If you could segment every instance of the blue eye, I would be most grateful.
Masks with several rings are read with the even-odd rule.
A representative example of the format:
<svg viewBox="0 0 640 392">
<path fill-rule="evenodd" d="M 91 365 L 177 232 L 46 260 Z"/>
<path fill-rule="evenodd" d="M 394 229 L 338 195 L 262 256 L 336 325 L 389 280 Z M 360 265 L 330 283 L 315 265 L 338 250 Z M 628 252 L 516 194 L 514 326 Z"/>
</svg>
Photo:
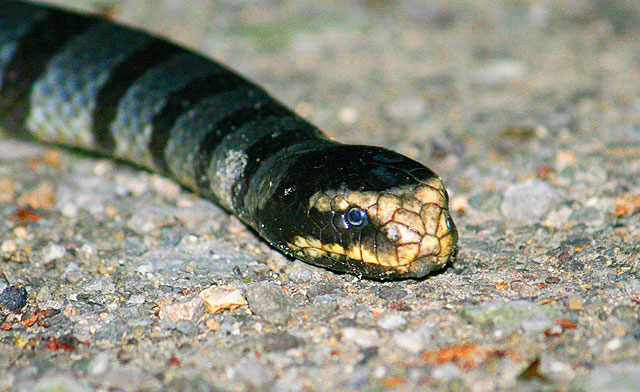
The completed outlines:
<svg viewBox="0 0 640 392">
<path fill-rule="evenodd" d="M 347 221 L 350 226 L 359 227 L 364 225 L 368 222 L 368 217 L 366 211 L 356 207 L 351 207 L 346 214 Z"/>
</svg>

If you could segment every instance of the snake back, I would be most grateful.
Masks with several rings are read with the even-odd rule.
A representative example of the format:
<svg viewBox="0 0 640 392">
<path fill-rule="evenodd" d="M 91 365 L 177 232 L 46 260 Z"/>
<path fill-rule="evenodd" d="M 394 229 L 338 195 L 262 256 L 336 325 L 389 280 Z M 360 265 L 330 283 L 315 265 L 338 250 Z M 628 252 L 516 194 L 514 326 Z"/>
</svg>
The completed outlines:
<svg viewBox="0 0 640 392">
<path fill-rule="evenodd" d="M 422 277 L 444 266 L 457 252 L 457 231 L 449 212 L 448 195 L 438 175 L 420 163 L 380 147 L 341 144 L 329 139 L 318 129 L 270 97 L 267 92 L 217 62 L 142 31 L 99 18 L 20 1 L 0 0 L 0 126 L 7 135 L 77 148 L 127 161 L 170 177 L 237 216 L 281 252 L 315 265 L 374 279 Z"/>
</svg>

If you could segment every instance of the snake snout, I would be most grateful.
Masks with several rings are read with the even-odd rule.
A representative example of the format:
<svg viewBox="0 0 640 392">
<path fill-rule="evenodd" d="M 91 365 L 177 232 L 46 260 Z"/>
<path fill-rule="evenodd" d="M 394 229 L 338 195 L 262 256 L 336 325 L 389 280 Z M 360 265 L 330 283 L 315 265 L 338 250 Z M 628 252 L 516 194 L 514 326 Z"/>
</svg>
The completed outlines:
<svg viewBox="0 0 640 392">
<path fill-rule="evenodd" d="M 440 178 L 434 177 L 427 181 L 406 189 L 399 190 L 392 193 L 385 193 L 378 197 L 377 203 L 368 209 L 369 215 L 380 225 L 376 247 L 376 262 L 391 269 L 404 276 L 423 276 L 441 267 L 449 261 L 457 249 L 457 231 L 449 212 L 448 197 Z"/>
</svg>

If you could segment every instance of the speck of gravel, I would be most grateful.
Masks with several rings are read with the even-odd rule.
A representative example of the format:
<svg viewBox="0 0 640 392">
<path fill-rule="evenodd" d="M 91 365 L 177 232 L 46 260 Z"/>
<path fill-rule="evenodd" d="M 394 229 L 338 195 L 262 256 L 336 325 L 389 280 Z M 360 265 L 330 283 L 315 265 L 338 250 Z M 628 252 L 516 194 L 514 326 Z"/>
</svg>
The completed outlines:
<svg viewBox="0 0 640 392">
<path fill-rule="evenodd" d="M 431 376 L 437 380 L 446 381 L 453 379 L 461 375 L 461 371 L 455 363 L 451 362 L 447 362 L 434 368 L 431 373 Z"/>
<path fill-rule="evenodd" d="M 187 336 L 192 336 L 197 335 L 199 331 L 197 325 L 191 320 L 178 320 L 175 324 L 175 329 L 181 333 Z"/>
<path fill-rule="evenodd" d="M 341 335 L 343 340 L 347 342 L 351 342 L 361 347 L 371 347 L 377 345 L 379 342 L 379 335 L 377 331 L 373 329 L 362 328 L 352 327 L 348 327 L 343 329 Z"/>
<path fill-rule="evenodd" d="M 277 332 L 273 333 L 268 333 L 264 335 L 263 340 L 263 350 L 266 352 L 275 352 L 284 351 L 301 346 L 305 343 L 303 340 L 286 332 Z"/>
<path fill-rule="evenodd" d="M 537 304 L 524 300 L 518 300 L 507 302 L 488 302 L 477 305 L 469 305 L 462 308 L 459 314 L 464 318 L 474 323 L 486 327 L 499 326 L 503 328 L 516 328 L 520 327 L 525 319 L 534 315 L 544 315 L 548 313 L 549 309 Z"/>
<path fill-rule="evenodd" d="M 393 343 L 404 350 L 411 353 L 416 354 L 425 349 L 426 343 L 431 340 L 431 336 L 429 332 L 430 329 L 424 328 L 420 328 L 416 330 L 400 331 L 395 333 L 392 338 Z"/>
<path fill-rule="evenodd" d="M 99 277 L 85 283 L 82 289 L 83 292 L 89 294 L 113 294 L 116 288 L 115 283 L 108 277 Z"/>
<path fill-rule="evenodd" d="M 33 391 L 42 392 L 88 392 L 92 390 L 88 385 L 79 382 L 72 376 L 65 374 L 56 374 L 52 375 L 45 375 L 39 378 L 37 382 L 33 384 L 31 383 L 19 385 L 16 390 L 22 392 L 29 392 Z"/>
<path fill-rule="evenodd" d="M 42 263 L 46 264 L 57 259 L 63 258 L 66 254 L 66 249 L 62 246 L 53 242 L 49 242 L 42 250 Z"/>
<path fill-rule="evenodd" d="M 159 316 L 161 320 L 167 318 L 176 323 L 180 320 L 196 320 L 203 315 L 204 311 L 203 300 L 197 296 L 188 300 L 181 301 L 160 306 Z"/>
<path fill-rule="evenodd" d="M 585 207 L 578 210 L 573 211 L 567 220 L 573 224 L 578 224 L 582 223 L 590 226 L 597 227 L 602 225 L 605 220 L 605 216 L 604 212 L 595 207 Z"/>
<path fill-rule="evenodd" d="M 290 311 L 289 297 L 284 293 L 282 288 L 270 282 L 262 281 L 250 285 L 247 289 L 246 295 L 249 306 L 252 312 L 259 316 L 266 321 L 276 324 L 285 324 L 290 318 L 291 309 Z"/>
<path fill-rule="evenodd" d="M 399 315 L 392 315 L 387 317 L 386 317 L 378 321 L 378 324 L 381 328 L 386 329 L 395 329 L 403 326 L 406 325 L 407 321 L 406 320 L 403 316 Z"/>
<path fill-rule="evenodd" d="M 255 388 L 265 387 L 269 380 L 263 365 L 259 362 L 253 359 L 242 359 L 240 362 L 232 366 L 227 373 L 233 377 L 237 377 L 251 384 Z"/>
<path fill-rule="evenodd" d="M 296 283 L 306 283 L 312 280 L 313 276 L 313 272 L 310 268 L 301 265 L 297 265 L 289 270 L 288 275 L 291 280 Z"/>
<path fill-rule="evenodd" d="M 633 392 L 637 391 L 640 384 L 640 364 L 629 362 L 622 362 L 618 363 L 605 365 L 596 365 L 587 377 L 584 386 L 584 390 L 588 392 Z"/>
<path fill-rule="evenodd" d="M 524 221 L 539 219 L 549 211 L 557 197 L 557 192 L 554 187 L 545 181 L 534 179 L 530 179 L 509 186 L 505 189 L 501 209 L 502 214 L 508 219 Z"/>
<path fill-rule="evenodd" d="M 532 315 L 524 319 L 522 323 L 522 327 L 525 332 L 534 333 L 538 333 L 544 331 L 552 326 L 552 321 L 550 318 L 543 315 Z"/>
<path fill-rule="evenodd" d="M 28 296 L 26 290 L 24 286 L 13 285 L 5 288 L 0 295 L 0 309 L 5 309 L 13 312 L 18 311 L 26 305 Z"/>
</svg>

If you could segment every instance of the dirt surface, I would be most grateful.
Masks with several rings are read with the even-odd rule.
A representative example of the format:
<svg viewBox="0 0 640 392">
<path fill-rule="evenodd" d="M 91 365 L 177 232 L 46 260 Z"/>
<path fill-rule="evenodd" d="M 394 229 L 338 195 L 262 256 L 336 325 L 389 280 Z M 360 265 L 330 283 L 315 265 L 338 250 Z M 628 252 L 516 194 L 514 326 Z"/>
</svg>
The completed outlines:
<svg viewBox="0 0 640 392">
<path fill-rule="evenodd" d="M 640 37 L 640 5 L 634 1 L 426 1 L 410 0 L 314 1 L 308 0 L 176 1 L 71 1 L 62 2 L 150 29 L 221 60 L 258 83 L 339 141 L 383 145 L 423 162 L 440 174 L 449 190 L 461 237 L 458 259 L 443 272 L 420 281 L 374 282 L 329 272 L 288 259 L 269 248 L 235 218 L 158 176 L 100 158 L 0 139 L 0 308 L 0 390 L 31 391 L 208 391 L 466 390 L 477 391 L 634 391 L 640 383 Z"/>
</svg>

